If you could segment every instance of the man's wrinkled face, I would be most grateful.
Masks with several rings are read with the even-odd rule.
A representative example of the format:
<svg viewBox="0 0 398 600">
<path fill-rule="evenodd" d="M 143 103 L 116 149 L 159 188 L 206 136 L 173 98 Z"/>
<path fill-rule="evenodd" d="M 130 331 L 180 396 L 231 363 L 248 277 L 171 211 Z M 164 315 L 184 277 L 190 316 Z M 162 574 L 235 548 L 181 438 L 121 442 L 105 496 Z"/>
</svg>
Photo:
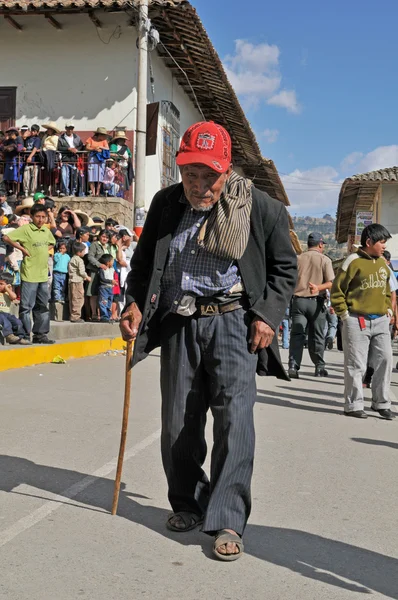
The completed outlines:
<svg viewBox="0 0 398 600">
<path fill-rule="evenodd" d="M 205 212 L 211 210 L 212 208 L 220 198 L 226 182 L 231 172 L 232 168 L 230 166 L 227 172 L 221 174 L 210 168 L 201 164 L 183 165 L 180 170 L 185 194 L 188 201 L 194 210 Z"/>
</svg>

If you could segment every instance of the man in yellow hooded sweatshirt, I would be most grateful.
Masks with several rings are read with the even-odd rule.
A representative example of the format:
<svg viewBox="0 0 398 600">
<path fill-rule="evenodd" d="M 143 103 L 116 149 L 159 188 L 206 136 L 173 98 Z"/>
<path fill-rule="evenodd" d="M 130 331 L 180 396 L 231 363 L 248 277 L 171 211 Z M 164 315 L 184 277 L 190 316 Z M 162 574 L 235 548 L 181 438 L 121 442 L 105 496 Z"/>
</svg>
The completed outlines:
<svg viewBox="0 0 398 600">
<path fill-rule="evenodd" d="M 372 384 L 372 410 L 379 412 L 382 418 L 391 420 L 396 416 L 391 410 L 389 394 L 392 364 L 392 352 L 389 328 L 390 319 L 392 315 L 391 292 L 389 282 L 389 270 L 382 256 L 386 248 L 386 241 L 392 237 L 386 228 L 378 224 L 371 224 L 362 231 L 361 246 L 358 251 L 347 257 L 333 283 L 331 294 L 331 303 L 336 313 L 343 322 L 342 334 L 344 355 L 345 404 L 344 415 L 359 418 L 367 418 L 364 405 L 362 380 L 366 370 L 369 352 L 375 369 Z"/>
</svg>

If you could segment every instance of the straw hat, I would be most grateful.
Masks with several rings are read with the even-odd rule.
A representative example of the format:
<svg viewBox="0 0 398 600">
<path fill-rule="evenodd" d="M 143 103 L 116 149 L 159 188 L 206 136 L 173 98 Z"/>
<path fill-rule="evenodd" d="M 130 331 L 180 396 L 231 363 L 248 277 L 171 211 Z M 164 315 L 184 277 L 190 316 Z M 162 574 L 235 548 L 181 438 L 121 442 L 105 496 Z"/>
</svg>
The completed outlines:
<svg viewBox="0 0 398 600">
<path fill-rule="evenodd" d="M 81 223 L 81 226 L 90 226 L 88 225 L 90 218 L 88 214 L 84 212 L 79 210 L 74 210 L 75 213 L 79 219 Z"/>
<path fill-rule="evenodd" d="M 32 197 L 28 197 L 24 199 L 23 198 L 21 205 L 17 206 L 15 210 L 15 213 L 18 215 L 24 211 L 22 210 L 29 208 L 29 209 L 33 207 L 34 203 L 34 201 Z"/>
<path fill-rule="evenodd" d="M 118 131 L 120 132 L 116 132 L 114 137 L 113 137 L 111 141 L 113 142 L 119 139 L 122 139 L 128 141 L 128 139 L 126 135 L 125 131 Z"/>
<path fill-rule="evenodd" d="M 58 127 L 55 122 L 51 122 L 51 121 L 46 124 L 44 124 L 43 123 L 42 128 L 49 130 L 47 129 L 51 129 L 53 130 L 60 135 L 61 131 Z"/>
<path fill-rule="evenodd" d="M 97 127 L 97 129 L 98 130 L 94 131 L 94 134 L 106 135 L 106 136 L 110 137 L 106 128 L 102 127 Z"/>
</svg>

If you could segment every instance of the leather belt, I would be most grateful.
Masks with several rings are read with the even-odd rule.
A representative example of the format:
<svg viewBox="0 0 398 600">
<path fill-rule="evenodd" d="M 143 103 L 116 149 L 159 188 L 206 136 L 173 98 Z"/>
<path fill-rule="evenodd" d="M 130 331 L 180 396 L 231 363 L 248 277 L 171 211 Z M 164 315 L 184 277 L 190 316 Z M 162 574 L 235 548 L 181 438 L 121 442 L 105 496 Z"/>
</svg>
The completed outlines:
<svg viewBox="0 0 398 600">
<path fill-rule="evenodd" d="M 194 316 L 201 317 L 207 317 L 221 315 L 239 309 L 243 307 L 242 300 L 240 299 L 231 302 L 225 303 L 212 303 L 206 304 L 198 302 L 196 304 L 198 310 L 197 311 Z"/>
</svg>

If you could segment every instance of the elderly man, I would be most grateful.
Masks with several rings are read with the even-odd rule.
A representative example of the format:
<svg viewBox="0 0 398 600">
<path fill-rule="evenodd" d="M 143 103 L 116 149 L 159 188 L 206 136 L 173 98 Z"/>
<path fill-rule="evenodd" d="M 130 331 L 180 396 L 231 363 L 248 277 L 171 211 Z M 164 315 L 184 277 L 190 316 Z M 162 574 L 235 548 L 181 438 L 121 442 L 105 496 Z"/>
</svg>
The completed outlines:
<svg viewBox="0 0 398 600">
<path fill-rule="evenodd" d="M 294 288 L 296 276 L 296 258 L 290 242 L 287 213 L 283 204 L 270 198 L 232 170 L 230 136 L 224 128 L 212 122 L 202 122 L 191 126 L 183 137 L 177 160 L 183 181 L 157 193 L 150 207 L 142 234 L 131 262 L 131 270 L 127 279 L 126 307 L 122 315 L 121 330 L 125 340 L 137 339 L 134 350 L 134 364 L 157 346 L 161 347 L 162 432 L 161 442 L 162 456 L 173 514 L 167 520 L 167 527 L 176 532 L 188 531 L 203 523 L 202 531 L 215 537 L 213 552 L 219 560 L 234 560 L 243 554 L 242 536 L 251 508 L 250 490 L 254 452 L 253 406 L 256 400 L 255 373 L 287 378 L 280 361 L 275 332 L 282 320 Z M 206 455 L 205 427 L 206 414 L 210 407 L 214 421 L 210 482 L 202 468 Z"/>
</svg>

